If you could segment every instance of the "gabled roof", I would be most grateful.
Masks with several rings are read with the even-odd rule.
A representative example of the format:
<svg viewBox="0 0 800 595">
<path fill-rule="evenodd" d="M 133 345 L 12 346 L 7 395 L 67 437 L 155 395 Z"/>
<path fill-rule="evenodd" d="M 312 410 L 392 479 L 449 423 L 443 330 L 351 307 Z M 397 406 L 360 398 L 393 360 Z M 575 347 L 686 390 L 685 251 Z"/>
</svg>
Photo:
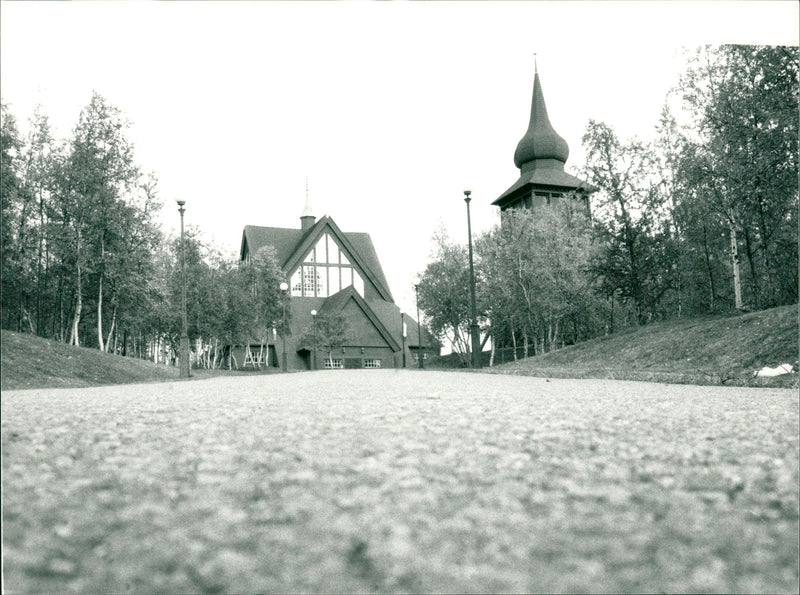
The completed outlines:
<svg viewBox="0 0 800 595">
<path fill-rule="evenodd" d="M 261 248 L 265 246 L 271 246 L 275 249 L 278 262 L 282 265 L 291 255 L 305 233 L 299 229 L 268 227 L 246 225 L 244 229 L 240 251 L 240 260 L 244 260 L 246 251 L 253 255 Z"/>
<path fill-rule="evenodd" d="M 324 216 L 305 232 L 299 229 L 251 226 L 245 226 L 240 251 L 240 259 L 244 259 L 246 253 L 255 254 L 261 247 L 269 245 L 275 247 L 277 259 L 282 269 L 287 273 L 301 263 L 303 259 L 326 229 L 338 240 L 352 262 L 366 275 L 382 297 L 388 301 L 393 301 L 382 267 L 369 234 L 357 232 L 342 232 L 332 218 Z"/>
<path fill-rule="evenodd" d="M 352 300 L 361 310 L 393 351 L 399 351 L 401 348 L 393 336 L 372 309 L 369 305 L 351 285 L 335 294 L 327 298 L 320 309 L 320 314 L 325 314 L 334 315 L 340 313 L 348 302 Z"/>
</svg>

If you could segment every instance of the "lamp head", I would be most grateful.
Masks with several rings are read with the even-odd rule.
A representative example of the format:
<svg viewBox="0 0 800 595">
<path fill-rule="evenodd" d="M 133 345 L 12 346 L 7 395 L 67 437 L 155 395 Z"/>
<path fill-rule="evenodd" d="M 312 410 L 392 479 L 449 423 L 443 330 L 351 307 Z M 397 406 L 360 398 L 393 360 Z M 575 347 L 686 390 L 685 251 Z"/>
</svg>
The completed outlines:
<svg viewBox="0 0 800 595">
<path fill-rule="evenodd" d="M 185 201 L 183 200 L 178 200 L 176 201 L 179 206 L 179 207 L 183 207 L 185 205 Z"/>
<path fill-rule="evenodd" d="M 469 190 L 464 190 L 465 200 L 468 204 L 471 199 L 470 200 L 471 191 Z"/>
<path fill-rule="evenodd" d="M 317 311 L 316 310 L 312 310 L 311 313 L 311 314 L 314 318 L 317 314 Z"/>
<path fill-rule="evenodd" d="M 285 282 L 281 282 L 283 283 L 280 283 L 279 289 L 284 292 L 288 290 L 289 287 L 287 283 Z"/>
</svg>

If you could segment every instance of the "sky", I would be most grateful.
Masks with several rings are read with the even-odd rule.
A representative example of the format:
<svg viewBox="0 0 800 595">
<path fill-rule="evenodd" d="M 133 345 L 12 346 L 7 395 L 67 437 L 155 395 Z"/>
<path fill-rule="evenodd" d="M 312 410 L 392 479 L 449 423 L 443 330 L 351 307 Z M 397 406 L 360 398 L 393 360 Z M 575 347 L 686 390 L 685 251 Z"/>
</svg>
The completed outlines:
<svg viewBox="0 0 800 595">
<path fill-rule="evenodd" d="M 231 254 L 238 253 L 244 225 L 298 227 L 307 192 L 315 216 L 330 215 L 344 231 L 369 232 L 397 303 L 414 315 L 413 278 L 424 270 L 431 253 L 433 233 L 443 227 L 454 240 L 467 243 L 465 189 L 470 189 L 473 236 L 489 229 L 499 221 L 498 209 L 490 204 L 518 179 L 513 153 L 529 122 L 535 56 L 551 124 L 571 148 L 566 170 L 576 175 L 584 159 L 580 140 L 590 118 L 610 124 L 622 138 L 651 139 L 664 101 L 686 65 L 685 48 L 726 42 L 798 46 L 798 3 L 793 1 L 457 2 L 110 2 L 0 2 L 0 92 L 23 130 L 37 103 L 43 107 L 58 138 L 67 138 L 95 90 L 126 115 L 138 165 L 158 176 L 163 230 L 174 234 L 180 224 L 175 200 L 186 200 L 186 221 Z"/>
</svg>

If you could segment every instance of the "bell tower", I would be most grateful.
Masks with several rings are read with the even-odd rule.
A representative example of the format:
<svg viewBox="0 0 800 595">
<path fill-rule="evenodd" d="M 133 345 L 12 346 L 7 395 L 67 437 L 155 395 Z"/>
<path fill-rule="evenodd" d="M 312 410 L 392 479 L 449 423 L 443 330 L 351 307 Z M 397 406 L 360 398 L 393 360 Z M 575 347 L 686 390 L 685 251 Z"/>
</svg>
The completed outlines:
<svg viewBox="0 0 800 595">
<path fill-rule="evenodd" d="M 569 148 L 566 141 L 555 131 L 549 119 L 538 71 L 538 65 L 535 65 L 534 81 L 530 117 L 527 130 L 517 146 L 514 155 L 514 163 L 520 171 L 520 178 L 491 204 L 503 210 L 516 207 L 535 208 L 555 202 L 569 192 L 576 192 L 586 204 L 588 211 L 588 194 L 595 190 L 592 186 L 565 172 L 564 167 L 569 155 Z"/>
</svg>

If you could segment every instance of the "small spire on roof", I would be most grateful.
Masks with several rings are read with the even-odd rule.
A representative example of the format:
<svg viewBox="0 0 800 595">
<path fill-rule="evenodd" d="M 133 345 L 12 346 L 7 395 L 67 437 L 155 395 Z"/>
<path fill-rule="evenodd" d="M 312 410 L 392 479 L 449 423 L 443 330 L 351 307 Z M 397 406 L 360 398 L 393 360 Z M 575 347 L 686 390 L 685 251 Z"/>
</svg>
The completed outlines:
<svg viewBox="0 0 800 595">
<path fill-rule="evenodd" d="M 306 176 L 306 195 L 305 206 L 302 214 L 300 218 L 301 220 L 301 227 L 302 231 L 306 231 L 312 227 L 315 223 L 316 218 L 313 213 L 310 203 L 308 187 L 308 179 Z"/>
<path fill-rule="evenodd" d="M 535 74 L 538 74 L 538 69 L 537 54 L 538 53 L 534 52 Z"/>
<path fill-rule="evenodd" d="M 308 178 L 306 175 L 305 184 L 306 182 L 306 187 L 305 204 L 302 216 L 313 216 L 313 212 L 310 204 L 308 184 Z"/>
</svg>

